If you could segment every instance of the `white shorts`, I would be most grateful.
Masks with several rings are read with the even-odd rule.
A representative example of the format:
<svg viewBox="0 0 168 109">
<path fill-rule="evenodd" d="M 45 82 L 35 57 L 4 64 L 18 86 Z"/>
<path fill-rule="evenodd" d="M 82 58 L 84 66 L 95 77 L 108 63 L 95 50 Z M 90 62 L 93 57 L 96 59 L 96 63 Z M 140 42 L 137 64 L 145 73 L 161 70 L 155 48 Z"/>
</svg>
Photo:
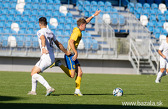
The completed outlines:
<svg viewBox="0 0 168 109">
<path fill-rule="evenodd" d="M 39 58 L 41 59 L 37 62 L 35 66 L 39 67 L 41 69 L 41 73 L 42 72 L 46 69 L 51 65 L 53 64 L 55 60 L 54 55 L 48 54 L 44 54 Z"/>
<path fill-rule="evenodd" d="M 160 68 L 164 68 L 168 69 L 168 65 L 166 60 L 164 58 L 160 57 Z"/>
</svg>

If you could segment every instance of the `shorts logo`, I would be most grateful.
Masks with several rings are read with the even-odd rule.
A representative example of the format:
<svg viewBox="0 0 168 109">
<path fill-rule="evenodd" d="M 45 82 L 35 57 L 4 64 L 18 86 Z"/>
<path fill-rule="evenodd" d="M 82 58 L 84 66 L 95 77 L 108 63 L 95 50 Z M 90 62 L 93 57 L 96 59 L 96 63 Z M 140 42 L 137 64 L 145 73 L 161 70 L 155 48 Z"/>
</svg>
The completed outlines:
<svg viewBox="0 0 168 109">
<path fill-rule="evenodd" d="M 72 66 L 75 68 L 75 65 Z"/>
</svg>

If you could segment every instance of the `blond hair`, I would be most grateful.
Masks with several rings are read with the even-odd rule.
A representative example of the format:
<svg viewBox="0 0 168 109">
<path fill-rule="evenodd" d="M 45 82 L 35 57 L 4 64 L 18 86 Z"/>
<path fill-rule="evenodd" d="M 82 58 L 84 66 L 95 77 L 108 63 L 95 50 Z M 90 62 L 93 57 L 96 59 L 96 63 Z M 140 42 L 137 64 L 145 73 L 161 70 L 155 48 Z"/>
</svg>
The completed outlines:
<svg viewBox="0 0 168 109">
<path fill-rule="evenodd" d="M 77 20 L 77 24 L 78 28 L 81 24 L 86 24 L 87 23 L 85 19 L 86 18 L 81 18 Z"/>
</svg>

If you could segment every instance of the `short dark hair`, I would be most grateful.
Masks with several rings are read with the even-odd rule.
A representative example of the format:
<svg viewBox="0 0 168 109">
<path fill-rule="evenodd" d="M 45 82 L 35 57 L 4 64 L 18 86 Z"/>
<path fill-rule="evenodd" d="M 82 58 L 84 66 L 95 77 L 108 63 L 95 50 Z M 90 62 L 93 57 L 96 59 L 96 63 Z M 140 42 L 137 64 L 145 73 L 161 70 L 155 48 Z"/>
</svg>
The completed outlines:
<svg viewBox="0 0 168 109">
<path fill-rule="evenodd" d="M 44 17 L 40 17 L 39 19 L 39 23 L 41 23 L 43 25 L 47 25 L 47 19 Z"/>
<path fill-rule="evenodd" d="M 168 37 L 168 34 L 165 36 Z"/>
<path fill-rule="evenodd" d="M 78 28 L 81 24 L 86 24 L 87 23 L 85 19 L 86 18 L 81 18 L 77 20 L 77 24 Z"/>
</svg>

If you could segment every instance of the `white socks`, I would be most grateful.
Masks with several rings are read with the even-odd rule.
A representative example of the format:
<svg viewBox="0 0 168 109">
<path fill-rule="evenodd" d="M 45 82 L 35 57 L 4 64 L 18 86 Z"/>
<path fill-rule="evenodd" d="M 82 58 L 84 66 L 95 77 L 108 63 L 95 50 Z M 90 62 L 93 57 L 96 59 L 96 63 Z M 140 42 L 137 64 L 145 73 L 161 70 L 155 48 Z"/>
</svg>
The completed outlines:
<svg viewBox="0 0 168 109">
<path fill-rule="evenodd" d="M 162 75 L 162 72 L 159 72 L 157 75 L 156 81 L 159 81 Z"/>
<path fill-rule="evenodd" d="M 32 90 L 30 90 L 36 92 L 37 83 L 37 79 L 36 81 L 32 76 Z"/>
<path fill-rule="evenodd" d="M 46 89 L 50 89 L 51 87 L 48 83 L 42 76 L 38 74 L 34 74 L 32 77 L 32 90 L 35 90 L 37 85 L 37 83 L 35 86 L 34 82 L 35 84 L 35 81 L 39 81 L 45 88 L 46 86 Z"/>
</svg>

